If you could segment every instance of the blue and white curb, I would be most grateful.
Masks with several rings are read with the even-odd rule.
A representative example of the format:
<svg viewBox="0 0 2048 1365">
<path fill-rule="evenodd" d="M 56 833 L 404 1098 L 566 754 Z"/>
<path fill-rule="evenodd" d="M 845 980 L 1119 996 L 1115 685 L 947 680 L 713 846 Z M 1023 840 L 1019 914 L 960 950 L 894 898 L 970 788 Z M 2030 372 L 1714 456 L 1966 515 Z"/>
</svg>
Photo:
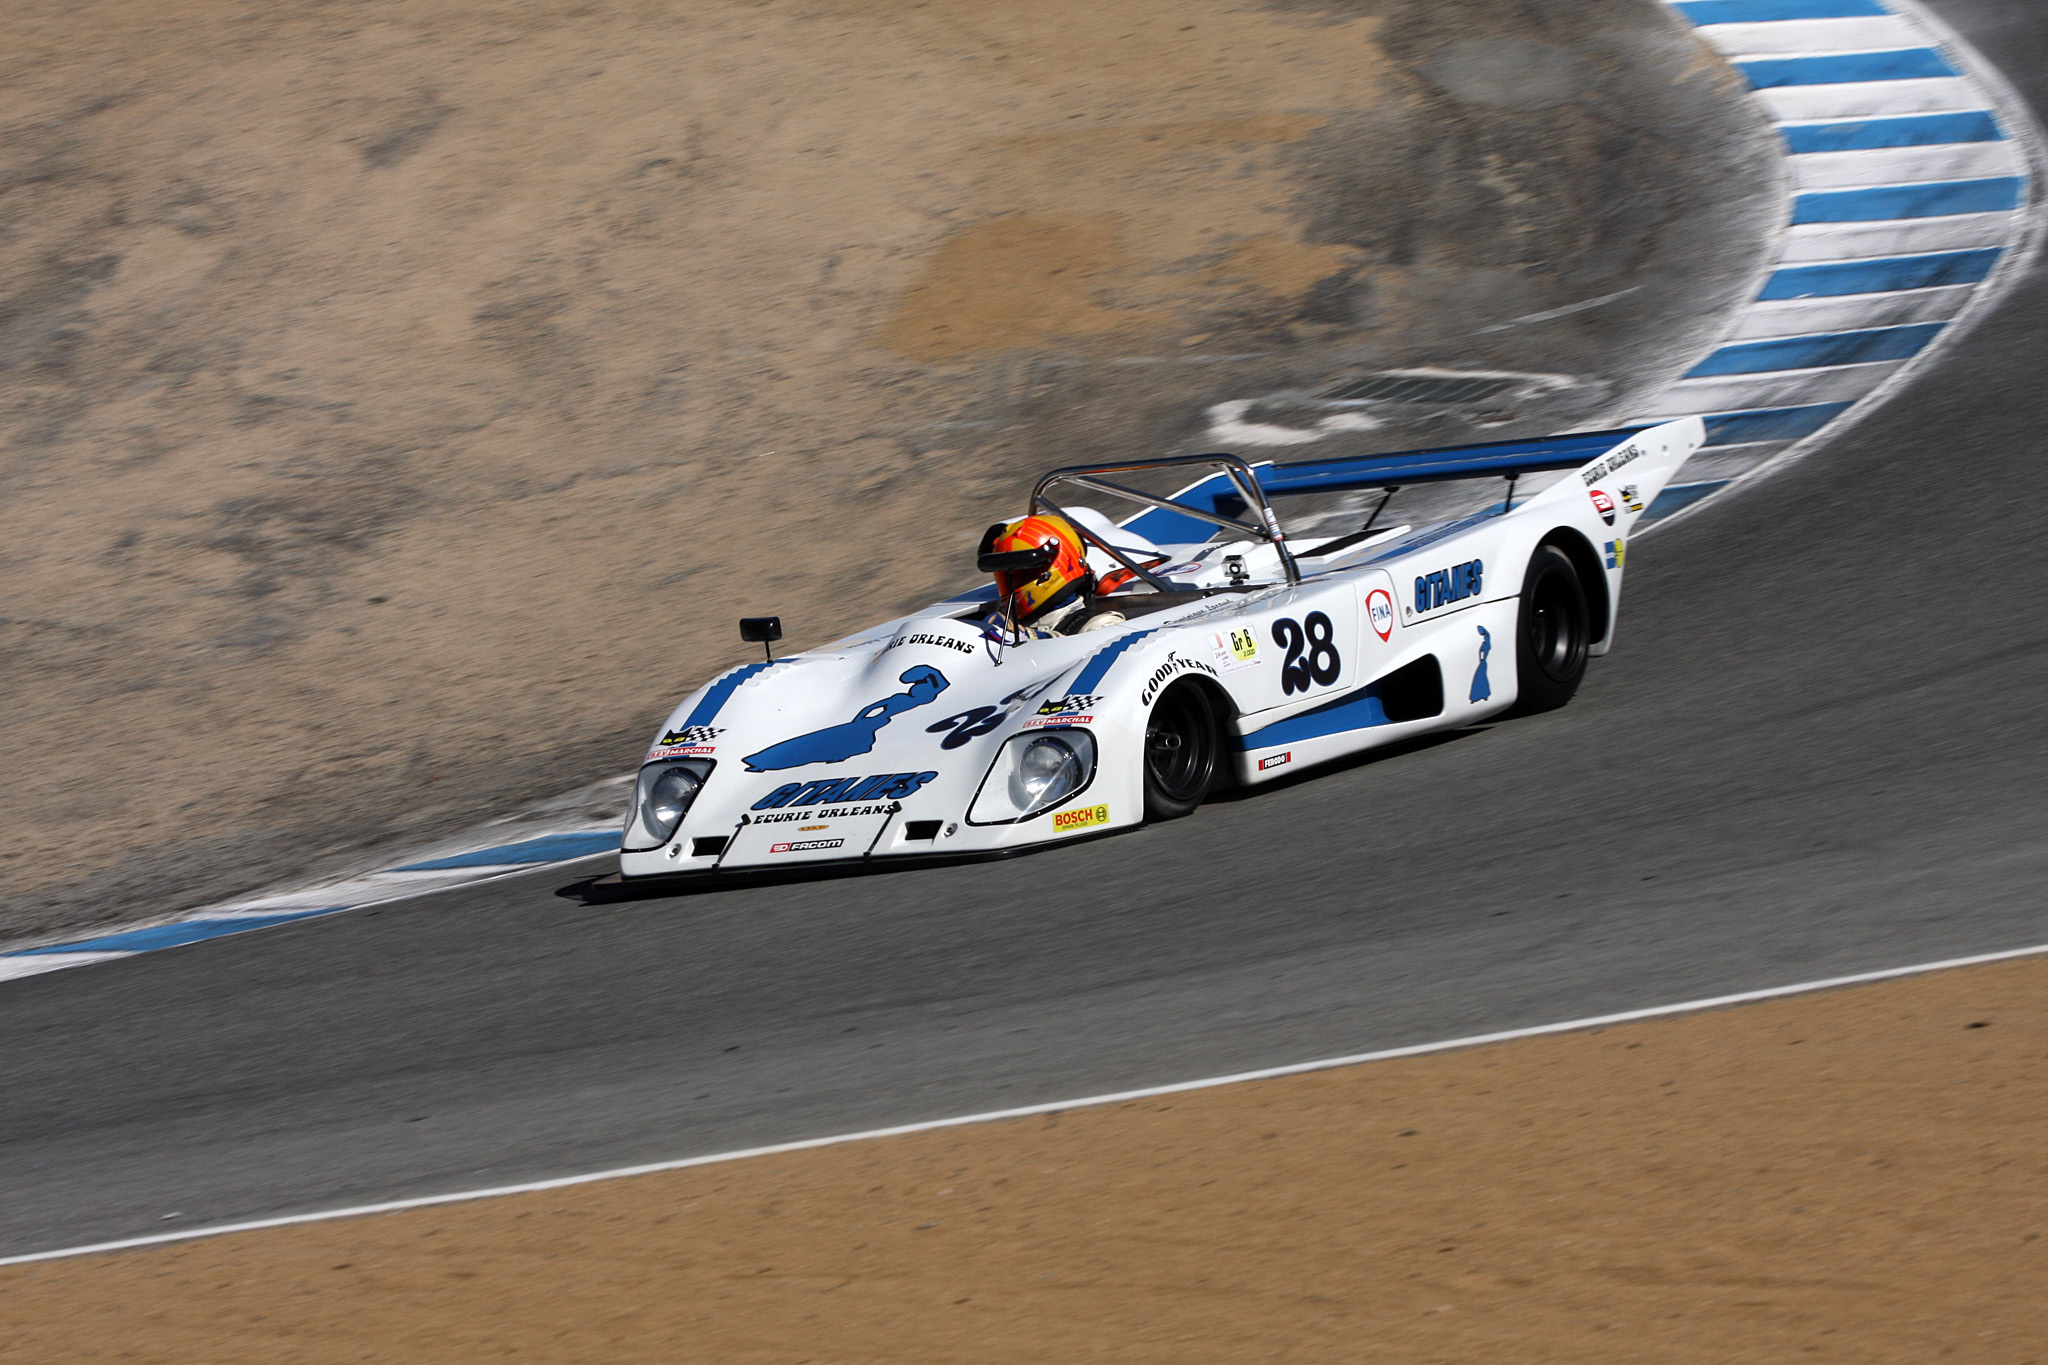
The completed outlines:
<svg viewBox="0 0 2048 1365">
<path fill-rule="evenodd" d="M 565 820 L 556 807 L 587 807 L 607 795 L 616 801 L 631 777 L 609 780 L 574 796 L 546 803 L 539 811 L 497 824 L 450 843 L 392 859 L 391 865 L 371 872 L 212 906 L 161 922 L 127 926 L 96 936 L 0 950 L 0 981 L 101 962 L 442 891 L 455 886 L 616 851 L 619 844 L 619 821 Z"/>
<path fill-rule="evenodd" d="M 1951 338 L 2035 244 L 2030 152 L 2038 140 L 2027 108 L 1973 52 L 1906 0 L 1665 0 L 1746 78 L 1784 140 L 1792 190 L 1791 212 L 1776 267 L 1723 344 L 1672 385 L 1640 422 L 1704 415 L 1708 442 L 1684 469 L 1688 482 L 1665 490 L 1651 514 L 1665 518 L 1744 478 L 1781 466 L 1895 389 L 1908 370 Z M 473 836 L 349 879 L 203 909 L 180 918 L 88 938 L 0 951 L 0 981 L 317 917 L 616 850 L 618 819 L 600 825 L 536 815 L 500 823 L 496 837 Z M 546 804 L 556 809 L 589 803 L 588 791 Z M 623 789 L 631 775 L 598 785 Z M 1306 434 L 1279 429 L 1289 443 Z"/>
<path fill-rule="evenodd" d="M 1708 441 L 1659 501 L 1662 516 L 1812 448 L 1823 433 L 1897 388 L 1905 372 L 1961 331 L 1959 324 L 1997 288 L 2034 242 L 2030 165 L 2035 136 L 2029 112 L 1982 60 L 1918 9 L 1900 0 L 1667 0 L 1747 81 L 1783 139 L 1793 197 L 1776 267 L 1724 343 L 1662 394 L 1640 422 L 1695 415 L 1706 418 Z"/>
</svg>

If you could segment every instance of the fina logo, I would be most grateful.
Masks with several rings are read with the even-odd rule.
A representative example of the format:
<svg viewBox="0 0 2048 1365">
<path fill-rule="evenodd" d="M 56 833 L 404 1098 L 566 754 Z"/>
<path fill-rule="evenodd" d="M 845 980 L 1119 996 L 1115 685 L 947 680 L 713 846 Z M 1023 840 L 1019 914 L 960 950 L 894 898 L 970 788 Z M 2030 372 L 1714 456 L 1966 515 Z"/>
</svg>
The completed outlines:
<svg viewBox="0 0 2048 1365">
<path fill-rule="evenodd" d="M 1425 613 L 1477 595 L 1483 590 L 1483 560 L 1476 559 L 1414 579 L 1414 610 L 1418 613 Z"/>
</svg>

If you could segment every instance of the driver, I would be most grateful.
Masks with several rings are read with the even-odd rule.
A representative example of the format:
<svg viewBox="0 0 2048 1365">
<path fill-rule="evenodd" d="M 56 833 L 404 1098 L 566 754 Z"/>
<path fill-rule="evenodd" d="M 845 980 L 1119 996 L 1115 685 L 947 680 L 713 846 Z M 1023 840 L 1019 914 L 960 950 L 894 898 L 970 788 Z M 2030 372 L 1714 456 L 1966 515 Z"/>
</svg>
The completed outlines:
<svg viewBox="0 0 2048 1365">
<path fill-rule="evenodd" d="M 1023 630 L 1042 637 L 1053 633 L 1071 635 L 1118 625 L 1126 619 L 1122 612 L 1090 610 L 1089 596 L 1097 589 L 1097 578 L 1088 565 L 1084 541 L 1067 518 L 1051 514 L 1036 514 L 1013 521 L 992 525 L 983 536 L 978 555 L 1036 551 L 1051 556 L 1040 572 L 996 570 L 993 575 L 998 589 L 998 604 L 988 619 L 991 625 L 999 615 Z"/>
</svg>

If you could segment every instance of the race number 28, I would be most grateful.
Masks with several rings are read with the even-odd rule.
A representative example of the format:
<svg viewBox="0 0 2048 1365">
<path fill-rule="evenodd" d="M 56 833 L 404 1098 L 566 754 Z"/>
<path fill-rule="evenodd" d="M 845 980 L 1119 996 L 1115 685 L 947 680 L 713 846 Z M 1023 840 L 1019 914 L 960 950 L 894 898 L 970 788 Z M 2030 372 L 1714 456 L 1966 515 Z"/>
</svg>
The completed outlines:
<svg viewBox="0 0 2048 1365">
<path fill-rule="evenodd" d="M 1334 630 L 1330 618 L 1322 612 L 1312 612 L 1301 623 L 1289 617 L 1275 621 L 1272 631 L 1274 641 L 1286 651 L 1280 677 L 1284 695 L 1305 692 L 1315 685 L 1328 686 L 1337 680 L 1341 666 L 1341 658 L 1334 642 Z"/>
</svg>

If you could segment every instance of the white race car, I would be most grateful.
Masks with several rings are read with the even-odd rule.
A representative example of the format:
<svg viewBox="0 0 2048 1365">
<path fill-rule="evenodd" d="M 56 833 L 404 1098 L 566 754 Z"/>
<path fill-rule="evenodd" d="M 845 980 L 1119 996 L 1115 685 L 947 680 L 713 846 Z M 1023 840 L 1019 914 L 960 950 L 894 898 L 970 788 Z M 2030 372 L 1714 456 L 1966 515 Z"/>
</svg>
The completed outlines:
<svg viewBox="0 0 2048 1365">
<path fill-rule="evenodd" d="M 1030 511 L 1064 516 L 1085 539 L 1089 568 L 1126 587 L 1090 604 L 1123 617 L 1070 636 L 1011 627 L 998 612 L 993 584 L 814 650 L 732 668 L 675 708 L 644 759 L 622 836 L 620 880 L 781 870 L 816 864 L 1001 854 L 1188 814 L 1220 783 L 1255 784 L 1422 733 L 1564 705 L 1613 638 L 1626 539 L 1638 518 L 1705 436 L 1699 418 L 1654 427 L 1288 465 L 1206 455 L 1054 470 L 1036 485 Z M 1379 525 L 1393 490 L 1475 477 L 1507 480 L 1505 499 L 1435 524 Z M 1331 538 L 1288 540 L 1271 499 L 1380 492 L 1363 527 Z M 1141 504 L 1125 521 L 1065 500 L 1076 490 Z M 1171 495 L 1150 494 L 1121 480 L 1187 474 L 1204 475 Z M 1517 503 L 1516 480 L 1562 469 L 1572 472 Z M 742 622 L 745 639 L 779 639 L 776 617 Z"/>
</svg>

